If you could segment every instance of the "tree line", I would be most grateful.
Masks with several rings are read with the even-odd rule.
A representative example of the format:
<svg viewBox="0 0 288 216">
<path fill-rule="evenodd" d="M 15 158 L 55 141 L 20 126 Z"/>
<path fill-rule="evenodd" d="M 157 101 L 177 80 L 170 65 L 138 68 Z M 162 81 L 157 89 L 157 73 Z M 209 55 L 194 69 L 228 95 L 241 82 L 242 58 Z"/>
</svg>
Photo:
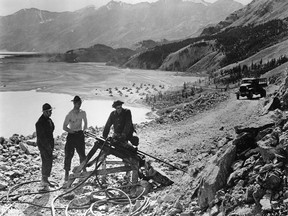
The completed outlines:
<svg viewBox="0 0 288 216">
<path fill-rule="evenodd" d="M 210 74 L 209 78 L 213 80 L 215 84 L 216 83 L 221 83 L 225 85 L 228 84 L 232 83 L 232 84 L 236 83 L 240 80 L 245 77 L 259 77 L 269 71 L 287 62 L 288 62 L 288 58 L 286 55 L 282 55 L 277 59 L 274 58 L 269 60 L 265 63 L 263 63 L 262 59 L 257 63 L 253 63 L 253 62 L 249 65 L 244 64 L 242 65 L 238 64 L 238 65 L 230 69 L 224 70 L 220 70 L 220 77 L 215 77 L 218 75 L 214 74 Z"/>
<path fill-rule="evenodd" d="M 227 65 L 247 58 L 258 52 L 263 49 L 276 43 L 283 38 L 288 35 L 288 18 L 282 20 L 278 19 L 267 22 L 256 26 L 252 25 L 237 27 L 232 27 L 228 28 L 221 32 L 211 35 L 204 35 L 199 37 L 186 39 L 179 41 L 156 46 L 146 51 L 139 54 L 138 59 L 141 64 L 147 66 L 144 68 L 151 69 L 158 69 L 162 64 L 165 58 L 170 54 L 177 51 L 182 48 L 195 43 L 203 41 L 204 42 L 210 40 L 216 40 L 216 47 L 219 51 L 224 53 L 226 57 L 225 57 L 220 66 L 223 67 Z M 200 42 L 198 46 L 202 45 Z"/>
</svg>

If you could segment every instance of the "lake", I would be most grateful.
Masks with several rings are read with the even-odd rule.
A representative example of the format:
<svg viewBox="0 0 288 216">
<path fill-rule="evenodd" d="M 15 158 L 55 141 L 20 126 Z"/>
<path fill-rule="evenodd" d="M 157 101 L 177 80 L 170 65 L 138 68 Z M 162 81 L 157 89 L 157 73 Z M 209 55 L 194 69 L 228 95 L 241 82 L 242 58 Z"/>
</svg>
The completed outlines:
<svg viewBox="0 0 288 216">
<path fill-rule="evenodd" d="M 0 110 L 0 136 L 9 137 L 15 133 L 26 135 L 31 135 L 35 130 L 35 124 L 42 113 L 42 106 L 44 103 L 48 103 L 55 109 L 53 109 L 51 118 L 55 124 L 55 135 L 59 135 L 63 133 L 62 126 L 66 115 L 73 107 L 73 103 L 70 101 L 74 98 L 70 95 L 64 94 L 37 92 L 34 90 L 32 91 L 0 92 L 1 105 Z M 87 114 L 88 124 L 90 126 L 103 126 L 112 110 L 112 101 L 106 100 L 84 100 L 82 104 L 81 109 L 85 110 Z M 146 115 L 151 109 L 144 107 L 135 107 L 124 104 L 123 107 L 130 109 L 133 115 L 133 123 L 139 123 L 148 121 Z"/>
<path fill-rule="evenodd" d="M 0 63 L 0 136 L 8 137 L 15 133 L 26 135 L 32 134 L 35 130 L 35 123 L 42 113 L 41 110 L 43 104 L 47 102 L 54 108 L 52 118 L 56 126 L 55 134 L 59 135 L 63 132 L 62 126 L 65 116 L 72 108 L 72 100 L 75 95 L 79 95 L 84 101 L 81 107 L 87 112 L 88 120 L 88 126 L 99 127 L 104 125 L 111 111 L 113 110 L 111 106 L 114 100 L 120 99 L 126 103 L 122 106 L 131 109 L 134 123 L 138 123 L 150 120 L 145 115 L 151 111 L 149 107 L 144 106 L 142 102 L 146 96 L 170 89 L 185 82 L 194 82 L 200 78 L 179 76 L 174 72 L 165 72 L 161 71 L 125 69 L 109 66 L 107 66 L 103 63 L 53 63 L 49 62 L 44 58 L 1 58 Z"/>
</svg>

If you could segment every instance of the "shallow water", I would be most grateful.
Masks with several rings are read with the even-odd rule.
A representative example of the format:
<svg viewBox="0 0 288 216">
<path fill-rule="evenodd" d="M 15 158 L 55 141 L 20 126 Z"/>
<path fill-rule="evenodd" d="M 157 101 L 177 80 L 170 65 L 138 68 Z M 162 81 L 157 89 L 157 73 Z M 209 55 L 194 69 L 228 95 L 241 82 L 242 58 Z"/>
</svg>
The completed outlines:
<svg viewBox="0 0 288 216">
<path fill-rule="evenodd" d="M 32 91 L 18 91 L 16 92 L 0 92 L 0 98 L 1 102 L 0 111 L 0 136 L 9 137 L 15 133 L 23 135 L 31 135 L 35 130 L 35 124 L 42 113 L 42 105 L 45 103 L 49 103 L 54 109 L 53 109 L 51 118 L 55 125 L 55 130 L 54 135 L 59 135 L 63 133 L 62 127 L 65 116 L 73 107 L 73 103 L 71 101 L 74 97 L 64 94 L 47 93 Z M 110 113 L 113 109 L 111 106 L 113 102 L 108 100 L 84 100 L 81 108 L 86 111 L 88 122 L 88 126 L 103 126 L 105 123 Z M 148 121 L 145 114 L 150 111 L 148 108 L 127 106 L 124 103 L 123 107 L 131 110 L 133 117 L 133 122 L 138 123 Z"/>
<path fill-rule="evenodd" d="M 147 95 L 171 89 L 175 86 L 181 86 L 185 82 L 193 82 L 199 79 L 195 77 L 176 76 L 178 73 L 150 70 L 124 69 L 105 65 L 104 63 L 66 63 L 62 62 L 56 63 L 47 62 L 48 58 L 5 58 L 0 60 L 0 136 L 8 137 L 15 133 L 26 135 L 32 134 L 35 130 L 35 124 L 41 113 L 41 108 L 43 104 L 47 102 L 57 109 L 53 110 L 52 118 L 56 125 L 55 135 L 63 133 L 62 126 L 65 116 L 72 108 L 71 99 L 76 95 L 80 95 L 84 100 L 82 107 L 87 113 L 89 126 L 103 126 L 112 110 L 111 103 L 115 100 L 120 99 L 124 101 L 126 106 L 131 108 L 134 123 L 139 123 L 147 120 L 145 114 L 151 110 L 138 103 L 143 98 Z M 112 93 L 106 90 L 111 87 Z M 120 89 L 123 94 L 119 94 Z"/>
</svg>

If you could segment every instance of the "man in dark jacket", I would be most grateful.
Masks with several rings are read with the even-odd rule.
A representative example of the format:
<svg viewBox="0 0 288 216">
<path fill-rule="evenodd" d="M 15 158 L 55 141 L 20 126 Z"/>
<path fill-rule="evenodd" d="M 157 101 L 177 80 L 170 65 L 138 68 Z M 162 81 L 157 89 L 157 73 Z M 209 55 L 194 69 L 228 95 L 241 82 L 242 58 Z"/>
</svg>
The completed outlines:
<svg viewBox="0 0 288 216">
<path fill-rule="evenodd" d="M 137 146 L 139 141 L 138 137 L 134 136 L 133 137 L 133 132 L 136 132 L 133 125 L 131 111 L 128 109 L 124 109 L 121 104 L 125 103 L 119 100 L 118 100 L 113 103 L 112 107 L 115 108 L 115 111 L 112 111 L 105 125 L 104 129 L 103 134 L 102 134 L 105 139 L 107 138 L 110 131 L 111 126 L 113 125 L 114 131 L 112 138 L 122 144 L 122 146 L 128 148 L 135 150 L 134 147 L 131 148 L 131 144 L 130 146 L 127 141 L 129 141 L 135 146 Z M 132 174 L 132 180 L 131 178 L 132 183 L 136 183 L 138 180 L 138 171 L 133 169 Z M 131 177 L 130 172 L 126 172 L 126 174 L 125 178 L 129 181 Z M 138 166 L 137 161 L 129 161 L 137 166 Z M 105 169 L 105 166 L 101 168 Z M 105 180 L 105 175 L 104 178 Z"/>
<path fill-rule="evenodd" d="M 41 185 L 45 188 L 49 187 L 47 186 L 52 186 L 48 179 L 51 173 L 53 158 L 54 141 L 53 134 L 54 128 L 55 130 L 54 124 L 50 117 L 52 113 L 52 108 L 49 103 L 45 103 L 42 107 L 42 111 L 43 113 L 36 123 L 37 147 L 38 146 L 40 153 L 42 161 L 42 178 Z"/>
<path fill-rule="evenodd" d="M 107 138 L 110 131 L 111 126 L 113 125 L 114 131 L 113 138 L 117 139 L 120 141 L 127 141 L 129 140 L 132 144 L 137 145 L 138 145 L 137 140 L 136 143 L 133 139 L 133 132 L 135 132 L 135 130 L 132 122 L 132 118 L 131 111 L 128 109 L 124 109 L 121 105 L 125 103 L 119 100 L 118 100 L 113 103 L 112 107 L 115 108 L 115 111 L 112 111 L 105 125 L 103 133 L 103 137 L 106 139 Z"/>
</svg>

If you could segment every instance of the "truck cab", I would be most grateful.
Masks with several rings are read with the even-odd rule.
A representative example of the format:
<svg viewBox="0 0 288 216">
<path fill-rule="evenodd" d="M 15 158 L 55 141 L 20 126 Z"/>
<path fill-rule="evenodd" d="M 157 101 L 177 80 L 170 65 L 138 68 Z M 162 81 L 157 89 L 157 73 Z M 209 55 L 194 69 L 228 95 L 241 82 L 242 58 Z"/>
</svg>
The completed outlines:
<svg viewBox="0 0 288 216">
<path fill-rule="evenodd" d="M 266 97 L 266 90 L 263 88 L 268 86 L 266 78 L 243 78 L 241 81 L 241 83 L 239 89 L 236 93 L 236 96 L 238 100 L 240 97 L 245 97 L 245 96 L 249 99 L 253 99 L 253 95 L 259 95 L 260 93 L 260 97 Z"/>
</svg>

